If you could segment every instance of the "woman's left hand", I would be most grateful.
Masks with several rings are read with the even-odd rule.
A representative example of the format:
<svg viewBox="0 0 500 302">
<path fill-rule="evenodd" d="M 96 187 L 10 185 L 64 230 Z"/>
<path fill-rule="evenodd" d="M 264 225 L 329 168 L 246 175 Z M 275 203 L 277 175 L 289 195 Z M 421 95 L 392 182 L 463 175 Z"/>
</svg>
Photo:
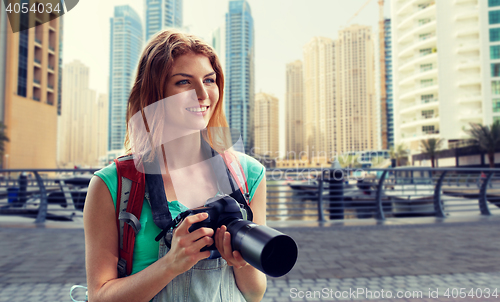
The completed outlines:
<svg viewBox="0 0 500 302">
<path fill-rule="evenodd" d="M 233 251 L 231 244 L 231 234 L 227 230 L 226 226 L 224 225 L 217 229 L 214 237 L 215 239 L 215 244 L 222 258 L 225 259 L 229 266 L 233 266 L 236 268 L 240 268 L 249 264 L 242 258 L 241 254 L 237 251 Z"/>
</svg>

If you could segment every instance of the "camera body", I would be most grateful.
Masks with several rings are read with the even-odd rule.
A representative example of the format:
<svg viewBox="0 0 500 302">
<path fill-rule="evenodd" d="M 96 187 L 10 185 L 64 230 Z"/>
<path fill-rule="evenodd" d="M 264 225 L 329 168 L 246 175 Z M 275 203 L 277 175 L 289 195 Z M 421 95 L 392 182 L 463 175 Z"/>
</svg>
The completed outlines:
<svg viewBox="0 0 500 302">
<path fill-rule="evenodd" d="M 208 214 L 207 218 L 201 222 L 195 223 L 189 228 L 189 232 L 192 232 L 202 227 L 210 228 L 214 230 L 214 236 L 217 229 L 223 225 L 229 226 L 228 225 L 235 221 L 247 219 L 247 213 L 244 207 L 233 198 L 227 195 L 213 197 L 207 200 L 205 206 L 191 209 L 191 213 L 189 216 L 204 212 Z M 212 250 L 216 250 L 215 244 L 208 247 L 204 247 L 201 251 Z"/>
<path fill-rule="evenodd" d="M 223 195 L 208 199 L 205 206 L 189 210 L 189 215 L 193 215 L 204 212 L 208 213 L 208 217 L 203 221 L 193 224 L 188 230 L 192 232 L 202 227 L 212 228 L 214 232 L 223 225 L 227 226 L 227 230 L 231 235 L 231 245 L 232 249 L 239 252 L 245 261 L 254 267 L 266 274 L 273 277 L 279 277 L 289 272 L 293 267 L 296 262 L 298 255 L 298 248 L 295 242 L 291 237 L 264 225 L 258 225 L 247 219 L 247 213 L 244 206 L 228 195 Z M 212 250 L 216 250 L 215 243 L 208 247 L 204 247 L 201 251 Z"/>
</svg>

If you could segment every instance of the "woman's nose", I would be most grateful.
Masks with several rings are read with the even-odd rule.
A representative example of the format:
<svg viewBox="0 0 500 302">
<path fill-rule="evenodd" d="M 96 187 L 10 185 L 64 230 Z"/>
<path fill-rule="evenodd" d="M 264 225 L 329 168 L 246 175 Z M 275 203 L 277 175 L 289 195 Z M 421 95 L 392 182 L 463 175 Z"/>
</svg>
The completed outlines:
<svg viewBox="0 0 500 302">
<path fill-rule="evenodd" d="M 208 98 L 208 94 L 204 85 L 198 85 L 197 89 L 196 90 L 197 96 L 199 101 L 200 101 L 204 100 Z"/>
</svg>

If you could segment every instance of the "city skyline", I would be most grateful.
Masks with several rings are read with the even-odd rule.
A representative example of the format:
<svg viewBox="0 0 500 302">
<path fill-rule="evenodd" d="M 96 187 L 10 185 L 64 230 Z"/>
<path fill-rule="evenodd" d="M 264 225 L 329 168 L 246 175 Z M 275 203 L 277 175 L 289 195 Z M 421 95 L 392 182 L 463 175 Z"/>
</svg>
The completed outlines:
<svg viewBox="0 0 500 302">
<path fill-rule="evenodd" d="M 286 72 L 286 64 L 302 58 L 302 48 L 312 37 L 320 35 L 336 39 L 338 29 L 345 26 L 347 22 L 366 1 L 357 0 L 346 3 L 339 0 L 312 0 L 306 5 L 301 1 L 291 1 L 277 0 L 272 2 L 260 0 L 248 0 L 255 20 L 255 93 L 266 92 L 279 98 L 280 108 L 284 108 Z M 90 67 L 90 88 L 100 93 L 106 93 L 108 84 L 107 71 L 102 66 L 109 66 L 109 19 L 113 13 L 114 5 L 128 4 L 135 9 L 142 20 L 144 16 L 144 2 L 129 0 L 111 0 L 104 3 L 89 0 L 81 3 L 64 17 L 64 62 L 69 62 L 77 58 Z M 184 11 L 183 26 L 210 43 L 211 33 L 223 24 L 229 0 L 210 2 L 198 0 L 183 0 Z M 349 24 L 357 23 L 368 25 L 375 29 L 378 22 L 378 7 L 376 1 L 371 1 Z M 284 140 L 285 134 L 284 130 L 285 113 L 280 109 L 280 149 L 285 150 Z M 85 27 L 81 26 L 91 14 L 94 22 Z M 301 15 L 302 23 L 294 21 L 296 15 Z M 389 16 L 389 2 L 385 6 L 386 15 Z M 98 4 L 101 10 L 94 9 Z"/>
</svg>

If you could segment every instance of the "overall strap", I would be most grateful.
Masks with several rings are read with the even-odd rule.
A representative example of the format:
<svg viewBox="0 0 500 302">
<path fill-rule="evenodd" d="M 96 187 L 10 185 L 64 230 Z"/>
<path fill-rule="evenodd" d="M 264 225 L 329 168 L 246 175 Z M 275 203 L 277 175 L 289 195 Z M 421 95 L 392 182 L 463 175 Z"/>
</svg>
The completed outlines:
<svg viewBox="0 0 500 302">
<path fill-rule="evenodd" d="M 119 277 L 124 277 L 131 274 L 132 270 L 133 256 L 136 235 L 141 230 L 141 225 L 139 219 L 141 213 L 146 190 L 145 175 L 136 169 L 132 155 L 121 157 L 114 160 L 117 169 L 118 183 L 116 210 L 116 219 L 119 232 L 119 259 L 117 268 Z"/>
<path fill-rule="evenodd" d="M 246 178 L 242 167 L 235 154 L 228 151 L 221 154 L 217 153 L 212 148 L 211 152 L 213 161 L 211 161 L 213 170 L 216 176 L 218 186 L 222 193 L 227 194 L 243 205 L 248 214 L 247 219 L 251 221 L 253 220 L 253 214 L 249 205 L 249 193 Z"/>
<path fill-rule="evenodd" d="M 243 195 L 248 206 L 249 202 L 249 193 L 247 181 L 241 164 L 234 154 L 226 150 L 221 156 L 223 159 L 226 167 L 236 183 L 240 191 Z"/>
</svg>

